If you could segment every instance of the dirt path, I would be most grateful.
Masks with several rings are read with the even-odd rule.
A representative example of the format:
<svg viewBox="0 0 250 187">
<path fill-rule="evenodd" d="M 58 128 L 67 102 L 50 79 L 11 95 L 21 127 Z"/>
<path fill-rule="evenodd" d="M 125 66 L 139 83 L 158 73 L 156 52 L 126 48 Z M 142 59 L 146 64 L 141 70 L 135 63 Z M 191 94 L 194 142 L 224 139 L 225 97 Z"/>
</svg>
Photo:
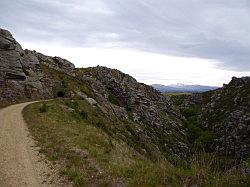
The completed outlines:
<svg viewBox="0 0 250 187">
<path fill-rule="evenodd" d="M 32 187 L 45 186 L 55 186 L 57 185 L 52 185 L 50 180 L 54 173 L 48 164 L 45 163 L 44 159 L 39 156 L 37 148 L 35 148 L 33 139 L 30 136 L 26 125 L 24 121 L 22 116 L 22 112 L 23 108 L 33 102 L 27 102 L 29 103 L 24 103 L 10 106 L 6 108 L 0 110 L 0 186 L 7 187 L 24 187 L 28 186 Z"/>
</svg>

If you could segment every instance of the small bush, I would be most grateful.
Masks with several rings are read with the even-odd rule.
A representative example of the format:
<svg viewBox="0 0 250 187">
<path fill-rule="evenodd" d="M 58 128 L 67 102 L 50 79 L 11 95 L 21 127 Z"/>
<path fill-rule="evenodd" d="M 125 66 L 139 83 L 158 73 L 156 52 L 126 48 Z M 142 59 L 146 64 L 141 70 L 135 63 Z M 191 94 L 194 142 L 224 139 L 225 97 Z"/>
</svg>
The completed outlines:
<svg viewBox="0 0 250 187">
<path fill-rule="evenodd" d="M 75 110 L 79 108 L 79 103 L 77 101 L 67 100 L 66 99 L 65 104 L 69 107 L 75 109 Z"/>
<path fill-rule="evenodd" d="M 40 112 L 43 113 L 48 112 L 49 107 L 45 104 L 47 103 L 43 103 L 41 107 L 39 109 Z"/>
<path fill-rule="evenodd" d="M 205 150 L 209 151 L 211 148 L 212 142 L 213 144 L 214 137 L 214 133 L 210 131 L 203 131 L 199 137 L 194 143 L 195 148 L 198 150 Z"/>
<path fill-rule="evenodd" d="M 88 117 L 88 113 L 82 110 L 78 111 L 79 116 L 83 119 L 87 119 Z"/>
<path fill-rule="evenodd" d="M 103 128 L 104 126 L 102 122 L 97 122 L 96 125 L 98 128 Z"/>
<path fill-rule="evenodd" d="M 133 121 L 134 120 L 133 116 L 133 112 L 131 110 L 127 110 L 128 118 Z"/>
<path fill-rule="evenodd" d="M 192 143 L 201 136 L 202 132 L 202 129 L 193 124 L 188 124 L 187 127 L 187 131 L 189 136 L 188 137 L 189 142 Z"/>
</svg>

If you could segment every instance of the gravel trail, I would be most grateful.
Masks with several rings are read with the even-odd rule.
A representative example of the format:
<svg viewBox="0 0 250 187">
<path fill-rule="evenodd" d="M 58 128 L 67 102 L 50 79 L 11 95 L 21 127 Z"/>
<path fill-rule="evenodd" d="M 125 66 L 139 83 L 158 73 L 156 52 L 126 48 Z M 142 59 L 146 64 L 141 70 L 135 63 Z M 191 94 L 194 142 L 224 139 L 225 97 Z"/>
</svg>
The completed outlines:
<svg viewBox="0 0 250 187">
<path fill-rule="evenodd" d="M 34 146 L 35 144 L 28 131 L 27 126 L 23 118 L 22 113 L 23 108 L 34 102 L 28 102 L 10 106 L 0 110 L 0 187 L 33 187 L 58 186 L 51 182 L 51 178 L 55 179 L 55 172 L 48 163 L 45 162 L 47 161 L 38 154 L 38 148 Z"/>
</svg>

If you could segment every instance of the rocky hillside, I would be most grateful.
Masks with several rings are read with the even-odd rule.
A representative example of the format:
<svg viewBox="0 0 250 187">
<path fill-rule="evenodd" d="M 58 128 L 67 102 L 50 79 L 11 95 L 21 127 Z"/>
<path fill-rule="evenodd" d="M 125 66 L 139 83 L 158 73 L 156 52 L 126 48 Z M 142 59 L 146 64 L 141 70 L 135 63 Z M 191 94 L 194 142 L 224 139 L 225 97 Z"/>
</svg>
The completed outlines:
<svg viewBox="0 0 250 187">
<path fill-rule="evenodd" d="M 203 95 L 203 103 L 202 120 L 203 126 L 211 130 L 214 134 L 214 143 L 213 148 L 221 154 L 230 156 L 234 156 L 238 158 L 250 158 L 250 77 L 246 77 L 238 78 L 233 77 L 231 82 L 227 85 L 225 84 L 222 89 L 219 89 L 213 92 L 209 92 Z"/>
<path fill-rule="evenodd" d="M 0 88 L 0 101 L 2 105 L 5 103 L 18 102 L 24 100 L 33 100 L 60 97 L 85 100 L 94 107 L 97 107 L 100 113 L 111 121 L 122 120 L 126 122 L 126 127 L 111 126 L 108 128 L 113 129 L 112 133 L 116 134 L 123 130 L 121 138 L 127 140 L 133 138 L 139 151 L 156 158 L 164 156 L 184 157 L 188 147 L 186 140 L 186 133 L 183 124 L 183 118 L 178 109 L 174 106 L 169 97 L 166 97 L 151 87 L 137 82 L 134 78 L 119 71 L 103 67 L 88 68 L 76 69 L 73 64 L 66 60 L 59 57 L 54 57 L 46 56 L 35 51 L 23 50 L 19 43 L 13 37 L 9 31 L 0 29 L 0 79 L 1 83 Z"/>
<path fill-rule="evenodd" d="M 224 155 L 240 159 L 246 159 L 250 157 L 250 90 L 250 77 L 235 78 L 234 76 L 229 84 L 225 84 L 222 88 L 200 94 L 178 95 L 172 96 L 176 105 L 179 105 L 182 114 L 187 120 L 186 124 L 189 142 L 195 150 L 202 148 L 210 152 L 215 152 Z"/>
<path fill-rule="evenodd" d="M 167 155 L 184 156 L 188 147 L 186 141 L 186 133 L 182 123 L 184 119 L 177 108 L 173 104 L 169 97 L 165 97 L 161 93 L 150 86 L 137 82 L 134 78 L 117 70 L 104 67 L 96 67 L 92 68 L 81 69 L 77 70 L 77 76 L 85 80 L 89 80 L 91 84 L 90 84 L 95 94 L 95 97 L 102 105 L 107 114 L 113 113 L 114 115 L 138 124 L 139 125 L 133 127 L 141 142 L 145 142 L 149 141 L 157 146 L 150 148 L 152 153 L 157 153 L 158 155 L 159 150 L 163 152 Z"/>
</svg>

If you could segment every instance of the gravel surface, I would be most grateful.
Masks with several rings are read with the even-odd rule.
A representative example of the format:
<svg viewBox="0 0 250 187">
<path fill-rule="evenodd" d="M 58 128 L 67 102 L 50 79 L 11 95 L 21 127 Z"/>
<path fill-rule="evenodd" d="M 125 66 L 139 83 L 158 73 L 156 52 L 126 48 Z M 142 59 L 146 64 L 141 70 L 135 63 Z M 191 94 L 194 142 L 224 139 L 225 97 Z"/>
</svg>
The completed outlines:
<svg viewBox="0 0 250 187">
<path fill-rule="evenodd" d="M 56 174 L 56 172 L 52 164 L 47 161 L 44 157 L 38 154 L 38 148 L 35 146 L 34 142 L 29 133 L 25 122 L 23 118 L 22 113 L 23 108 L 33 102 L 28 102 L 7 107 L 0 110 L 0 186 L 7 187 L 24 187 L 28 186 L 32 187 L 57 186 L 66 186 L 61 183 L 60 178 Z"/>
</svg>

